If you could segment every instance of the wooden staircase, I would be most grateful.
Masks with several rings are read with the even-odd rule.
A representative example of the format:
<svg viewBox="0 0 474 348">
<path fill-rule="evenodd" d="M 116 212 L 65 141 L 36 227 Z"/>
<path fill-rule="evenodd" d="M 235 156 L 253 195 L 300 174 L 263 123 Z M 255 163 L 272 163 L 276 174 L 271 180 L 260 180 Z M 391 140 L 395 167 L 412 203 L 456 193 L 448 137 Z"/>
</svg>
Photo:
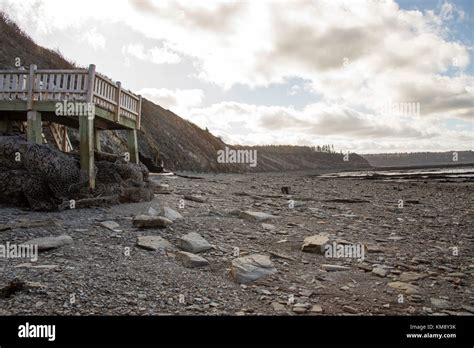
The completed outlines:
<svg viewBox="0 0 474 348">
<path fill-rule="evenodd" d="M 69 138 L 67 132 L 67 128 L 66 126 L 51 122 L 45 122 L 43 129 L 43 141 L 46 143 L 54 144 L 60 151 L 65 152 L 71 152 L 73 149 Z"/>
</svg>

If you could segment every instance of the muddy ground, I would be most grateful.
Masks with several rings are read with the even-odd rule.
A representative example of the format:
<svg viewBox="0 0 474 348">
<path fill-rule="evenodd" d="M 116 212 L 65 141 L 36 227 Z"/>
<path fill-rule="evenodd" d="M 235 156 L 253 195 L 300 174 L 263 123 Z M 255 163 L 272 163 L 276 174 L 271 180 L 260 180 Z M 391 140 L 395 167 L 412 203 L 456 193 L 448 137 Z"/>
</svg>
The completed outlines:
<svg viewBox="0 0 474 348">
<path fill-rule="evenodd" d="M 442 315 L 471 314 L 474 308 L 473 183 L 462 180 L 447 182 L 417 180 L 400 182 L 346 178 L 323 178 L 302 173 L 239 175 L 201 175 L 202 179 L 192 179 L 174 176 L 154 176 L 154 180 L 162 184 L 169 184 L 171 193 L 155 195 L 154 201 L 102 208 L 45 213 L 12 208 L 0 208 L 0 244 L 20 244 L 37 237 L 66 234 L 74 238 L 72 244 L 39 253 L 38 262 L 16 258 L 0 258 L 0 289 L 7 289 L 15 278 L 26 285 L 0 299 L 0 315 L 174 315 L 354 315 Z M 210 262 L 209 266 L 187 269 L 176 257 L 176 251 L 149 251 L 136 246 L 137 236 L 158 235 L 175 245 L 177 238 L 189 232 L 197 232 L 213 245 L 213 249 L 200 254 Z M 236 284 L 229 273 L 236 246 L 241 256 L 257 253 L 269 256 L 278 273 L 245 285 Z M 328 258 L 323 255 L 300 251 L 304 238 L 322 233 L 341 243 L 365 244 L 364 261 L 353 258 Z M 139 229 L 132 226 L 133 216 L 148 212 L 151 206 L 158 211 L 166 205 L 182 214 L 184 218 L 163 229 Z M 265 223 L 274 227 L 244 220 L 235 215 L 236 209 L 270 213 L 277 217 Z M 322 264 L 349 266 L 347 271 L 325 271 Z M 101 226 L 100 221 L 115 221 L 121 226 L 114 231 Z M 205 201 L 200 203 L 183 199 L 187 194 L 202 195 Z M 281 186 L 290 186 L 290 195 L 281 194 Z M 400 287 L 388 284 L 400 281 L 403 276 L 408 277 Z"/>
</svg>

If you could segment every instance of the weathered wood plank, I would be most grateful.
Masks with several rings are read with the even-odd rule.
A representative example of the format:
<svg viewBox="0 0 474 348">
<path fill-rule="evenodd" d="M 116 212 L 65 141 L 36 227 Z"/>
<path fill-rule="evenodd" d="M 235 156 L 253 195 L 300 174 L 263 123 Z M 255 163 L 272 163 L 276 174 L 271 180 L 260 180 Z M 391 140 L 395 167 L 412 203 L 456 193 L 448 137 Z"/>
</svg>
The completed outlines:
<svg viewBox="0 0 474 348">
<path fill-rule="evenodd" d="M 41 113 L 37 111 L 28 111 L 27 116 L 27 139 L 29 142 L 33 142 L 39 144 L 43 143 L 42 142 L 42 122 Z"/>
</svg>

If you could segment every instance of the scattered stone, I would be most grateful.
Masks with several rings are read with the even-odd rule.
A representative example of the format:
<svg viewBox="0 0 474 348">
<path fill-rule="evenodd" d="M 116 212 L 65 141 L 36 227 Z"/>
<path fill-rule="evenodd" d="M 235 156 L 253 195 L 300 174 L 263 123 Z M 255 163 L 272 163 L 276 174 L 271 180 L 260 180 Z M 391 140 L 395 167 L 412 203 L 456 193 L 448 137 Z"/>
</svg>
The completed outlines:
<svg viewBox="0 0 474 348">
<path fill-rule="evenodd" d="M 405 282 L 409 282 L 419 280 L 424 278 L 428 276 L 427 275 L 414 272 L 404 272 L 400 274 L 400 281 Z"/>
<path fill-rule="evenodd" d="M 366 263 L 361 263 L 357 264 L 357 267 L 364 270 L 364 271 L 371 272 L 373 270 L 373 266 L 370 265 Z"/>
<path fill-rule="evenodd" d="M 113 221 L 103 221 L 99 223 L 99 225 L 113 231 L 116 231 L 120 226 L 117 222 Z"/>
<path fill-rule="evenodd" d="M 152 250 L 154 251 L 159 249 L 166 250 L 172 250 L 173 248 L 172 244 L 167 241 L 163 238 L 159 236 L 139 236 L 138 239 L 137 244 L 138 246 L 148 250 Z"/>
<path fill-rule="evenodd" d="M 171 193 L 170 186 L 167 184 L 155 184 L 154 187 L 154 193 L 157 194 L 167 194 Z"/>
<path fill-rule="evenodd" d="M 240 215 L 242 212 L 242 210 L 238 209 L 233 209 L 229 211 L 228 210 L 228 215 L 233 216 L 240 216 Z"/>
<path fill-rule="evenodd" d="M 323 309 L 322 309 L 321 305 L 316 305 L 318 304 L 314 305 L 313 305 L 310 310 L 311 313 L 323 313 Z"/>
<path fill-rule="evenodd" d="M 310 305 L 306 303 L 296 303 L 293 307 L 292 309 L 294 313 L 301 314 L 308 312 Z"/>
<path fill-rule="evenodd" d="M 151 216 L 158 216 L 159 214 L 159 212 L 155 209 L 152 207 L 150 207 L 148 211 L 148 215 Z"/>
<path fill-rule="evenodd" d="M 452 272 L 454 273 L 449 273 L 448 276 L 450 277 L 463 278 L 467 277 L 465 276 L 467 275 L 461 272 Z"/>
<path fill-rule="evenodd" d="M 159 216 L 141 215 L 137 215 L 133 220 L 133 225 L 134 227 L 143 228 L 164 228 L 172 224 L 172 221 L 164 217 Z"/>
<path fill-rule="evenodd" d="M 279 253 L 271 251 L 269 251 L 269 254 L 277 258 L 285 259 L 291 261 L 295 261 L 295 259 L 290 256 L 286 254 Z"/>
<path fill-rule="evenodd" d="M 463 304 L 465 305 L 461 305 L 461 308 L 469 312 L 474 313 L 474 306 Z"/>
<path fill-rule="evenodd" d="M 266 229 L 264 230 L 272 231 L 276 229 L 276 226 L 272 225 L 273 224 L 262 223 L 262 228 Z"/>
<path fill-rule="evenodd" d="M 266 213 L 260 212 L 246 211 L 242 211 L 239 216 L 240 218 L 248 221 L 261 222 L 269 220 L 275 218 L 275 216 Z"/>
<path fill-rule="evenodd" d="M 386 239 L 394 241 L 399 241 L 404 239 L 404 237 L 398 236 L 391 236 Z"/>
<path fill-rule="evenodd" d="M 200 256 L 187 252 L 183 251 L 179 251 L 176 255 L 178 260 L 182 262 L 185 267 L 192 268 L 205 266 L 209 265 L 209 261 L 204 258 Z"/>
<path fill-rule="evenodd" d="M 353 307 L 346 305 L 344 305 L 343 308 L 344 311 L 348 313 L 355 314 L 359 313 L 358 312 L 358 310 Z"/>
<path fill-rule="evenodd" d="M 177 240 L 177 246 L 181 249 L 193 253 L 197 253 L 205 251 L 211 249 L 212 247 L 202 236 L 195 232 L 191 232 L 183 236 Z"/>
<path fill-rule="evenodd" d="M 380 277 L 386 277 L 388 273 L 387 269 L 383 268 L 384 267 L 377 266 L 372 269 L 372 273 Z"/>
<path fill-rule="evenodd" d="M 183 218 L 183 216 L 178 212 L 170 208 L 165 206 L 163 209 L 163 216 L 171 221 L 175 221 Z"/>
<path fill-rule="evenodd" d="M 278 302 L 272 302 L 272 306 L 275 311 L 280 312 L 285 311 L 286 309 L 285 305 L 282 304 Z"/>
<path fill-rule="evenodd" d="M 277 271 L 270 259 L 270 258 L 264 255 L 257 254 L 253 254 L 248 256 L 237 258 L 232 261 L 231 274 L 235 281 L 239 283 L 248 283 L 269 275 L 275 274 Z"/>
<path fill-rule="evenodd" d="M 299 294 L 301 296 L 307 297 L 311 297 L 312 296 L 314 292 L 312 290 L 304 289 L 300 291 Z"/>
<path fill-rule="evenodd" d="M 198 195 L 186 195 L 185 194 L 184 199 L 200 203 L 204 203 L 205 201 L 203 197 Z"/>
<path fill-rule="evenodd" d="M 417 286 L 407 283 L 399 281 L 394 282 L 388 283 L 388 286 L 393 288 L 404 292 L 407 294 L 415 294 L 419 293 L 419 289 Z"/>
<path fill-rule="evenodd" d="M 324 246 L 329 242 L 329 238 L 325 235 L 319 234 L 320 235 L 316 235 L 305 238 L 302 245 L 301 250 L 305 252 L 309 252 L 321 254 L 324 254 Z"/>
<path fill-rule="evenodd" d="M 351 268 L 346 266 L 337 265 L 327 264 L 322 264 L 321 267 L 324 271 L 325 270 L 329 272 L 336 271 L 346 271 L 351 270 Z"/>
<path fill-rule="evenodd" d="M 42 237 L 30 240 L 22 244 L 33 245 L 37 245 L 38 251 L 44 251 L 56 248 L 73 243 L 73 239 L 70 236 L 66 235 L 59 235 L 61 236 L 56 236 Z"/>
<path fill-rule="evenodd" d="M 444 299 L 436 298 L 430 298 L 431 305 L 436 308 L 441 309 L 448 309 L 452 307 L 451 303 L 448 301 Z"/>
</svg>

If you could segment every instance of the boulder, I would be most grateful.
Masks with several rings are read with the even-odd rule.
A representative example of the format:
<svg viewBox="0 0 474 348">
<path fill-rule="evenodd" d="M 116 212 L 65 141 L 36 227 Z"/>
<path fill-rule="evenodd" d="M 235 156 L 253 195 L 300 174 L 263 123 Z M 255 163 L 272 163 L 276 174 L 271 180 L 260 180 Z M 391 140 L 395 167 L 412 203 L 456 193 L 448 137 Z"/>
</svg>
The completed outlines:
<svg viewBox="0 0 474 348">
<path fill-rule="evenodd" d="M 324 249 L 325 245 L 329 242 L 329 238 L 325 235 L 319 234 L 320 235 L 315 235 L 305 238 L 302 245 L 301 250 L 305 252 L 309 252 L 321 254 L 324 254 L 325 250 Z"/>
<path fill-rule="evenodd" d="M 182 262 L 184 266 L 189 268 L 200 267 L 209 265 L 209 261 L 204 258 L 195 254 L 183 251 L 179 251 L 176 255 L 176 258 Z"/>
<path fill-rule="evenodd" d="M 163 238 L 159 236 L 139 236 L 137 241 L 137 245 L 142 248 L 149 250 L 160 250 L 158 249 L 167 250 L 172 250 L 173 248 L 172 244 L 167 241 Z"/>
<path fill-rule="evenodd" d="M 183 216 L 178 212 L 170 208 L 165 206 L 163 209 L 163 213 L 162 215 L 166 218 L 174 222 L 175 221 L 183 218 Z"/>
<path fill-rule="evenodd" d="M 177 246 L 181 249 L 185 251 L 193 253 L 197 253 L 205 251 L 211 249 L 212 247 L 202 236 L 195 232 L 190 232 L 177 240 Z"/>
<path fill-rule="evenodd" d="M 172 224 L 172 221 L 166 218 L 159 216 L 141 215 L 137 215 L 133 220 L 133 225 L 134 227 L 143 228 L 164 228 Z"/>
<path fill-rule="evenodd" d="M 274 267 L 269 257 L 259 254 L 253 254 L 248 256 L 238 258 L 232 261 L 231 272 L 232 276 L 236 282 L 245 284 L 254 281 L 263 277 L 271 275 L 276 273 L 278 271 Z"/>
</svg>

